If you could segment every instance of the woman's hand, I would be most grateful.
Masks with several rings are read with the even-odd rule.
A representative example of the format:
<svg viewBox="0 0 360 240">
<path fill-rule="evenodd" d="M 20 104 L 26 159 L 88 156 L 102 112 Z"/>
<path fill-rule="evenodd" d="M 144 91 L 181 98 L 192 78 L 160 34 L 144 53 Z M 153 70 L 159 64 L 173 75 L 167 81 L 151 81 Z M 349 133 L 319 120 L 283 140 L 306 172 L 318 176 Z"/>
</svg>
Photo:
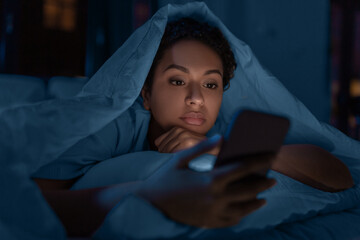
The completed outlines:
<svg viewBox="0 0 360 240">
<path fill-rule="evenodd" d="M 155 145 L 157 146 L 159 152 L 164 153 L 172 153 L 190 148 L 196 145 L 207 138 L 203 135 L 193 132 L 183 128 L 177 127 L 173 127 L 172 129 L 158 137 L 155 141 Z M 216 146 L 207 153 L 217 156 L 220 149 L 220 145 Z"/>
<path fill-rule="evenodd" d="M 254 175 L 255 173 L 270 167 L 273 157 L 268 155 L 257 156 L 256 161 L 249 159 L 215 169 L 209 172 L 196 172 L 187 168 L 188 162 L 199 155 L 208 151 L 217 146 L 220 141 L 219 137 L 215 142 L 214 137 L 202 142 L 194 147 L 184 151 L 179 152 L 155 173 L 150 177 L 144 181 L 138 192 L 138 194 L 151 202 L 169 217 L 176 221 L 193 226 L 211 228 L 227 227 L 237 224 L 242 218 L 261 207 L 265 204 L 265 200 L 256 198 L 257 194 L 269 188 L 275 184 L 274 180 Z"/>
</svg>

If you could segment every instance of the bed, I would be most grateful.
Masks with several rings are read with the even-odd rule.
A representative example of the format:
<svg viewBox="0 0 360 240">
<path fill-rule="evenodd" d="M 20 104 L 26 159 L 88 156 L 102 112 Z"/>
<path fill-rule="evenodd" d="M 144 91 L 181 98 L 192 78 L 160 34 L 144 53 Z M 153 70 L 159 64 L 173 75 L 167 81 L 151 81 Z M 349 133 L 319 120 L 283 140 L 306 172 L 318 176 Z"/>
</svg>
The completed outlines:
<svg viewBox="0 0 360 240">
<path fill-rule="evenodd" d="M 259 195 L 267 200 L 267 205 L 259 210 L 246 217 L 237 225 L 229 229 L 209 230 L 187 227 L 169 220 L 164 215 L 149 204 L 134 196 L 130 196 L 125 201 L 124 205 L 113 211 L 98 232 L 99 238 L 111 239 L 120 236 L 131 236 L 136 239 L 155 239 L 159 238 L 192 239 L 356 239 L 360 237 L 360 187 L 359 183 L 360 169 L 360 164 L 356 163 L 352 168 L 352 174 L 356 183 L 353 188 L 337 193 L 328 193 L 315 189 L 274 171 L 269 171 L 269 176 L 277 179 L 277 185 L 271 189 Z M 154 152 L 137 152 L 110 159 L 99 164 L 87 172 L 72 188 L 77 189 L 104 186 L 117 183 L 139 180 L 146 178 L 169 159 L 169 154 L 162 154 Z M 208 155 L 194 159 L 189 165 L 190 168 L 203 171 L 211 168 L 214 162 L 214 158 Z M 141 209 L 146 215 L 140 218 L 127 213 L 127 209 Z M 119 174 L 118 170 L 128 166 L 134 159 L 141 159 L 123 174 Z M 141 156 L 146 155 L 146 159 Z M 122 225 L 127 227 L 120 227 Z"/>
<path fill-rule="evenodd" d="M 228 39 L 235 53 L 238 66 L 230 88 L 224 95 L 220 119 L 224 124 L 219 127 L 219 133 L 225 130 L 221 127 L 229 123 L 233 113 L 240 108 L 248 108 L 283 115 L 289 118 L 292 122 L 286 143 L 310 143 L 325 148 L 339 158 L 349 167 L 355 182 L 355 187 L 339 193 L 326 193 L 307 186 L 276 172 L 268 173 L 278 180 L 278 185 L 262 194 L 268 201 L 267 206 L 245 218 L 237 225 L 229 229 L 211 230 L 198 229 L 171 221 L 149 203 L 136 196 L 130 195 L 123 199 L 107 216 L 103 224 L 94 235 L 94 239 L 249 239 L 360 239 L 360 146 L 359 142 L 349 138 L 330 126 L 318 121 L 305 106 L 286 90 L 276 78 L 263 69 L 247 45 L 235 37 L 203 3 L 194 2 L 184 5 L 169 5 L 159 10 L 145 25 L 138 29 L 118 51 L 105 63 L 76 96 L 70 96 L 43 101 L 0 108 L 0 189 L 1 193 L 0 208 L 0 238 L 5 239 L 67 239 L 65 232 L 59 220 L 43 198 L 41 193 L 31 177 L 39 168 L 58 158 L 62 153 L 85 137 L 99 130 L 121 115 L 137 102 L 140 91 L 151 65 L 167 21 L 182 16 L 189 16 L 206 21 L 219 27 Z M 77 189 L 132 180 L 145 178 L 168 160 L 170 155 L 153 152 L 134 152 L 104 161 L 88 170 L 72 189 Z M 213 158 L 198 158 L 192 163 L 192 167 L 202 165 L 212 166 Z M 126 169 L 121 174 L 116 169 Z"/>
</svg>

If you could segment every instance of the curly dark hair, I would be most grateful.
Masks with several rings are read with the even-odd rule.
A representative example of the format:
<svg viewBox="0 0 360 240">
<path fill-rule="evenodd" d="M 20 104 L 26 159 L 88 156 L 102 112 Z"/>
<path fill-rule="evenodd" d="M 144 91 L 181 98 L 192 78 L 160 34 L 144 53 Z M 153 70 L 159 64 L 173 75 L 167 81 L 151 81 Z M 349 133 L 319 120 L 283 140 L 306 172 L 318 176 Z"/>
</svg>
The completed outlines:
<svg viewBox="0 0 360 240">
<path fill-rule="evenodd" d="M 230 79 L 234 76 L 234 72 L 236 68 L 236 62 L 232 51 L 228 42 L 221 32 L 217 27 L 213 27 L 206 23 L 202 23 L 190 18 L 181 18 L 181 19 L 168 23 L 158 49 L 145 83 L 145 87 L 151 92 L 151 87 L 152 85 L 154 72 L 156 67 L 163 56 L 164 52 L 180 40 L 196 40 L 205 44 L 215 51 L 220 56 L 223 67 L 223 86 L 224 90 L 228 89 L 230 84 Z"/>
</svg>

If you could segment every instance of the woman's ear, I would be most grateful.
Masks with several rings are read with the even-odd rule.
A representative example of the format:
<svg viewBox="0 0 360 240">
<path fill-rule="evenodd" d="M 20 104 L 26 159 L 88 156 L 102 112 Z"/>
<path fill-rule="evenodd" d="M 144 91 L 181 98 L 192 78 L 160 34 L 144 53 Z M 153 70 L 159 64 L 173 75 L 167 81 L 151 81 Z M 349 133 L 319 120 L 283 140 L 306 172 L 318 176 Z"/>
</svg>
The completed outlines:
<svg viewBox="0 0 360 240">
<path fill-rule="evenodd" d="M 146 110 L 150 111 L 150 94 L 147 88 L 145 87 L 143 87 L 141 91 L 141 95 L 143 99 L 143 105 Z"/>
</svg>

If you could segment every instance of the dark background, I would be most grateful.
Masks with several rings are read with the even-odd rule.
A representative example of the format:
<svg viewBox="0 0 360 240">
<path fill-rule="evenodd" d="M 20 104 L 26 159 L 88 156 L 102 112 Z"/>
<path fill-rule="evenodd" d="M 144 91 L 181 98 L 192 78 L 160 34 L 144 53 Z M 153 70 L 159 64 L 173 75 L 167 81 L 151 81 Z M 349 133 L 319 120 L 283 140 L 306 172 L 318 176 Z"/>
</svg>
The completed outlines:
<svg viewBox="0 0 360 240">
<path fill-rule="evenodd" d="M 322 121 L 330 123 L 354 138 L 358 138 L 360 119 L 360 97 L 360 1 L 356 0 L 230 0 L 221 1 L 214 0 L 204 0 L 209 7 L 237 37 L 249 44 L 263 66 L 271 72 Z M 0 73 L 28 75 L 42 77 L 44 81 L 53 76 L 82 76 L 91 77 L 106 60 L 128 37 L 136 28 L 140 26 L 160 8 L 168 3 L 184 3 L 190 0 L 103 0 L 0 0 Z"/>
</svg>

